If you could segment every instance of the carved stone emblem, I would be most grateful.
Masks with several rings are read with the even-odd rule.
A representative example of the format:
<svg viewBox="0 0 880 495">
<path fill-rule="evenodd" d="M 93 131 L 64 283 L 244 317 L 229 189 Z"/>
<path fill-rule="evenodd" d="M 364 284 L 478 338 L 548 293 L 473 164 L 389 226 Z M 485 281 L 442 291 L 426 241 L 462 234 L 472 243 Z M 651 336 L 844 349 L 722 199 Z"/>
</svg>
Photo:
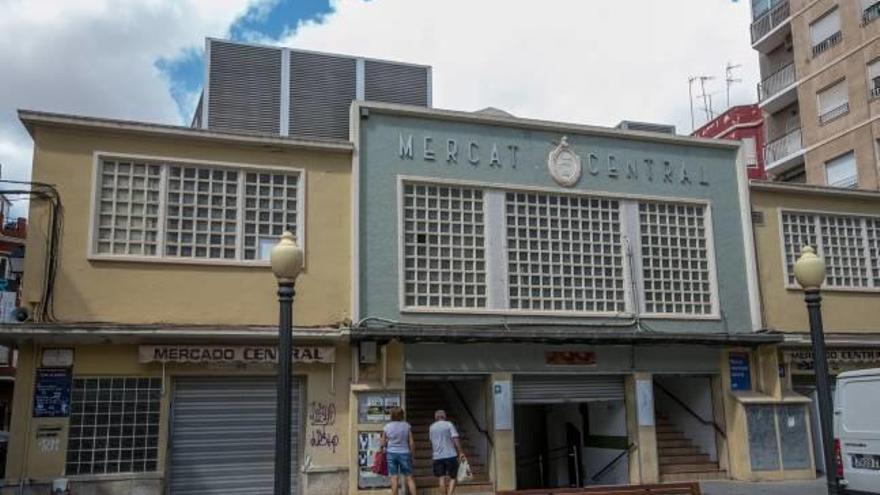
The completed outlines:
<svg viewBox="0 0 880 495">
<path fill-rule="evenodd" d="M 571 148 L 567 141 L 567 137 L 563 136 L 559 144 L 550 153 L 548 157 L 548 168 L 551 175 L 557 183 L 565 187 L 570 187 L 576 184 L 581 176 L 582 170 L 581 159 Z"/>
</svg>

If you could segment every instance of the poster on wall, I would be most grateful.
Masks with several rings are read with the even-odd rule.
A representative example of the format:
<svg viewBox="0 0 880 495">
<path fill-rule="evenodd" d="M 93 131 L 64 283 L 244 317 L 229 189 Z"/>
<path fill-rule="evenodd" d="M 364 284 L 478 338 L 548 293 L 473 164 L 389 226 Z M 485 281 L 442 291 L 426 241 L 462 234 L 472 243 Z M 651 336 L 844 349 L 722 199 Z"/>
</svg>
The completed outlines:
<svg viewBox="0 0 880 495">
<path fill-rule="evenodd" d="M 358 489 L 386 488 L 390 486 L 390 481 L 389 477 L 375 474 L 371 470 L 375 453 L 379 451 L 380 447 L 381 432 L 376 431 L 364 432 L 358 432 Z"/>
<path fill-rule="evenodd" d="M 37 368 L 33 406 L 33 417 L 38 418 L 69 417 L 70 411 L 70 400 L 72 380 L 71 368 Z"/>
<path fill-rule="evenodd" d="M 390 421 L 390 410 L 394 407 L 401 407 L 401 392 L 386 392 L 374 393 L 370 393 L 360 393 L 358 396 L 358 422 L 362 424 L 379 423 L 385 423 Z"/>
<path fill-rule="evenodd" d="M 750 360 L 748 352 L 731 352 L 729 355 L 729 363 L 731 383 L 731 390 L 736 391 L 747 391 L 751 390 Z"/>
</svg>

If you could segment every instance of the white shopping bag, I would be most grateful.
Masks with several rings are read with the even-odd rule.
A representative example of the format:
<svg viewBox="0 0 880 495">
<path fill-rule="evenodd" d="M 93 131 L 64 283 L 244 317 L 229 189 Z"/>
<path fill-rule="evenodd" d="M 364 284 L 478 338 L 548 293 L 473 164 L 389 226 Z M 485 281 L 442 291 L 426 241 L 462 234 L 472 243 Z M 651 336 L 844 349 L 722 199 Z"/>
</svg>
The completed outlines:
<svg viewBox="0 0 880 495">
<path fill-rule="evenodd" d="M 460 483 L 471 481 L 473 477 L 471 469 L 467 460 L 462 458 L 459 464 L 458 470 L 456 478 L 457 482 Z"/>
</svg>

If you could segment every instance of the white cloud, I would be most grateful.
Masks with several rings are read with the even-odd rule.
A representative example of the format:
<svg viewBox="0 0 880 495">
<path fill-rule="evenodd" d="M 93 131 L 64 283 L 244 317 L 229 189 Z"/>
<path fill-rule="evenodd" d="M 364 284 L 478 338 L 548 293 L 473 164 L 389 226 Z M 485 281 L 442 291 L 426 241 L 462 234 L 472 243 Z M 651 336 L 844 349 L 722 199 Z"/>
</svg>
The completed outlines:
<svg viewBox="0 0 880 495">
<path fill-rule="evenodd" d="M 224 36 L 233 22 L 247 11 L 247 6 L 261 0 L 183 0 L 170 2 L 157 0 L 68 0 L 46 1 L 24 0 L 0 0 L 0 31 L 4 40 L 0 45 L 0 157 L 4 178 L 25 180 L 29 177 L 32 145 L 30 138 L 17 120 L 16 110 L 20 108 L 182 124 L 178 108 L 169 91 L 169 80 L 154 66 L 160 58 L 175 58 L 192 49 L 201 50 L 205 36 Z"/>
<path fill-rule="evenodd" d="M 728 0 L 609 0 L 524 2 L 505 0 L 439 0 L 414 2 L 410 0 L 337 0 L 334 11 L 320 20 L 303 23 L 280 43 L 289 46 L 430 64 L 434 69 L 434 106 L 470 110 L 492 105 L 520 116 L 612 126 L 624 119 L 674 123 L 682 133 L 690 130 L 687 80 L 689 75 L 714 75 L 717 79 L 709 84 L 716 110 L 723 110 L 725 103 L 724 65 L 729 61 L 744 65 L 735 76 L 744 80 L 731 88 L 731 104 L 753 103 L 758 75 L 757 57 L 749 45 L 749 2 Z"/>
</svg>

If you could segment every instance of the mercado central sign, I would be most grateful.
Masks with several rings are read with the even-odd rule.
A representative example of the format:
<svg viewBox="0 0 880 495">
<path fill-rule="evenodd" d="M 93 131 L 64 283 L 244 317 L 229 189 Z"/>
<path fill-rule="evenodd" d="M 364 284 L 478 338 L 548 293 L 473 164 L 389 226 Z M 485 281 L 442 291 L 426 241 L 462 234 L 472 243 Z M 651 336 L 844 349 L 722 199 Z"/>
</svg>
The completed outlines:
<svg viewBox="0 0 880 495">
<path fill-rule="evenodd" d="M 275 346 L 222 346 L 212 345 L 208 346 L 190 345 L 141 345 L 139 349 L 139 362 L 144 363 L 158 362 L 165 363 L 276 363 L 278 350 Z M 331 346 L 295 346 L 292 351 L 293 360 L 298 363 L 335 363 L 335 348 Z"/>
<path fill-rule="evenodd" d="M 644 156 L 623 158 L 614 153 L 584 150 L 579 154 L 563 135 L 557 146 L 551 150 L 548 159 L 548 166 L 556 181 L 567 188 L 575 185 L 583 173 L 592 176 L 606 176 L 613 179 L 636 181 L 656 182 L 686 186 L 708 186 L 709 182 L 703 165 L 690 163 L 680 159 L 675 161 L 657 156 Z M 515 169 L 524 165 L 520 145 L 494 142 L 490 144 L 471 140 L 461 140 L 449 138 L 436 139 L 429 135 L 416 135 L 409 133 L 399 133 L 397 146 L 399 159 L 408 160 L 421 160 L 427 162 L 438 162 L 452 165 L 461 163 L 476 167 L 484 167 L 502 169 L 506 168 Z"/>
</svg>

